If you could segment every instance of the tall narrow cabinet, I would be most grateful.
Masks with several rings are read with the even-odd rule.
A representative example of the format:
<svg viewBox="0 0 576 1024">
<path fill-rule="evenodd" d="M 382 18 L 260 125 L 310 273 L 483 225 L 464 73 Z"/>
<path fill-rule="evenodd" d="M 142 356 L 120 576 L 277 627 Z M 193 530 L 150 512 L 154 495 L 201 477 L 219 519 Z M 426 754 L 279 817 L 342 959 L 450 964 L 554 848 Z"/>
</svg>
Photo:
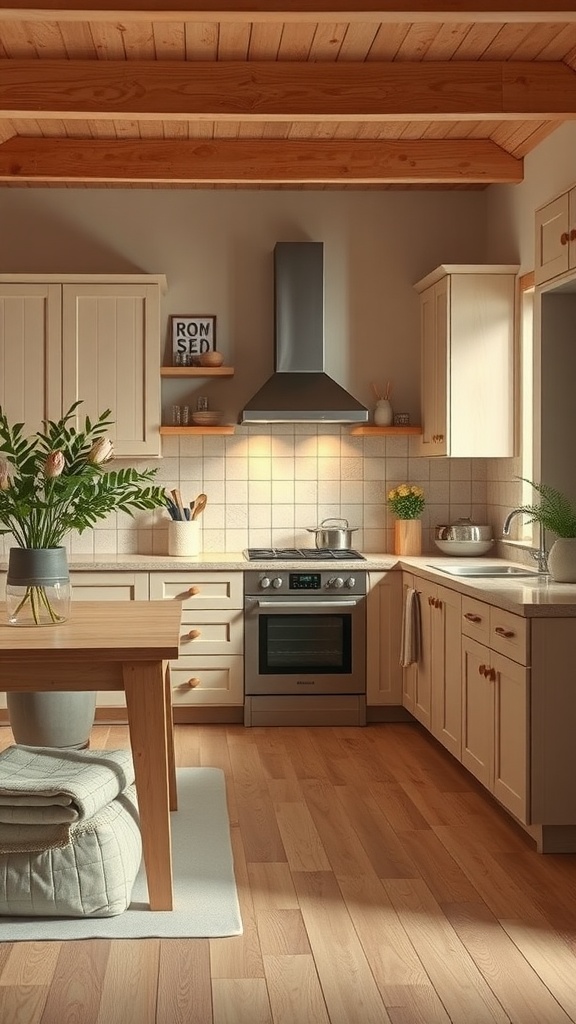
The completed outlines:
<svg viewBox="0 0 576 1024">
<path fill-rule="evenodd" d="M 421 346 L 422 454 L 429 456 L 477 457 L 507 457 L 514 454 L 514 376 L 516 276 L 519 268 L 514 265 L 484 266 L 468 265 L 464 266 L 441 266 L 415 285 L 421 300 Z"/>
<path fill-rule="evenodd" d="M 93 419 L 108 408 L 114 423 L 110 430 L 118 457 L 147 457 L 160 455 L 160 297 L 167 284 L 163 275 L 0 275 L 0 403 L 11 422 L 23 422 L 27 433 L 36 432 L 44 419 L 57 419 L 79 399 L 78 422 L 88 415 Z"/>
</svg>

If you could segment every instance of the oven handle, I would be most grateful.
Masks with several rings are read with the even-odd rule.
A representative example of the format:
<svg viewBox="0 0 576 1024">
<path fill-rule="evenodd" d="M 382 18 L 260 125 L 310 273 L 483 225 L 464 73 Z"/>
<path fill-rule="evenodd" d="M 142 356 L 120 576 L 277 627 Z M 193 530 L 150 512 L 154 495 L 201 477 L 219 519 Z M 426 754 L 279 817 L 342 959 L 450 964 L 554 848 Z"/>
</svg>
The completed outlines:
<svg viewBox="0 0 576 1024">
<path fill-rule="evenodd" d="M 325 611 L 332 608 L 345 608 L 356 607 L 362 599 L 358 600 L 320 601 L 290 601 L 272 600 L 252 599 L 248 598 L 247 600 L 261 608 L 288 609 L 298 609 L 302 610 L 313 609 L 321 609 Z"/>
</svg>

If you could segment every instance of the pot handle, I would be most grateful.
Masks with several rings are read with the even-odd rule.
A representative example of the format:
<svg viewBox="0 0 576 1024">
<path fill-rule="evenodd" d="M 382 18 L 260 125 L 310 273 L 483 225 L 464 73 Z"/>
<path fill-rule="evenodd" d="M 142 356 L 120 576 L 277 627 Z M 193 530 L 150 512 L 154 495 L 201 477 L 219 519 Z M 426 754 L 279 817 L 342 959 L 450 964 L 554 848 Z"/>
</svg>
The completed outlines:
<svg viewBox="0 0 576 1024">
<path fill-rule="evenodd" d="M 344 529 L 349 529 L 349 524 L 347 519 L 343 518 L 327 518 L 322 521 L 317 529 L 321 529 L 328 528 L 328 524 L 344 524 Z"/>
</svg>

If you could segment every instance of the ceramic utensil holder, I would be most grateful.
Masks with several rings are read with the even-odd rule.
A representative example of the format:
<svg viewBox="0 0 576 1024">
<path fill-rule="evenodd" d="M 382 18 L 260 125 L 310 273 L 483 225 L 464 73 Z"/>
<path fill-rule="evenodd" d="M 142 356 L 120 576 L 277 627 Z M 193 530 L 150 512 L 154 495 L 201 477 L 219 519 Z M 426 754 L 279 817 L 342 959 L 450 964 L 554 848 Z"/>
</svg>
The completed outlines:
<svg viewBox="0 0 576 1024">
<path fill-rule="evenodd" d="M 186 520 L 184 521 L 170 521 L 168 525 L 168 554 L 175 557 L 186 556 L 192 556 L 200 554 L 200 526 L 199 522 L 192 520 Z"/>
<path fill-rule="evenodd" d="M 376 402 L 373 416 L 374 424 L 380 426 L 390 426 L 393 422 L 393 410 L 390 401 L 386 399 L 381 399 Z"/>
</svg>

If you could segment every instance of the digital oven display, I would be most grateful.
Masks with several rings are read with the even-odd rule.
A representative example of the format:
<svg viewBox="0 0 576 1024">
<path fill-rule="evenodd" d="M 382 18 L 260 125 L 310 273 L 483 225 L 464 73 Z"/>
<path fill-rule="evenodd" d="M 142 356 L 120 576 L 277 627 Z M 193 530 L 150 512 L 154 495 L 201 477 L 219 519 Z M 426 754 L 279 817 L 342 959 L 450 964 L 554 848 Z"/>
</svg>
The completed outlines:
<svg viewBox="0 0 576 1024">
<path fill-rule="evenodd" d="M 289 573 L 289 586 L 290 590 L 317 590 L 321 589 L 321 573 Z"/>
</svg>

